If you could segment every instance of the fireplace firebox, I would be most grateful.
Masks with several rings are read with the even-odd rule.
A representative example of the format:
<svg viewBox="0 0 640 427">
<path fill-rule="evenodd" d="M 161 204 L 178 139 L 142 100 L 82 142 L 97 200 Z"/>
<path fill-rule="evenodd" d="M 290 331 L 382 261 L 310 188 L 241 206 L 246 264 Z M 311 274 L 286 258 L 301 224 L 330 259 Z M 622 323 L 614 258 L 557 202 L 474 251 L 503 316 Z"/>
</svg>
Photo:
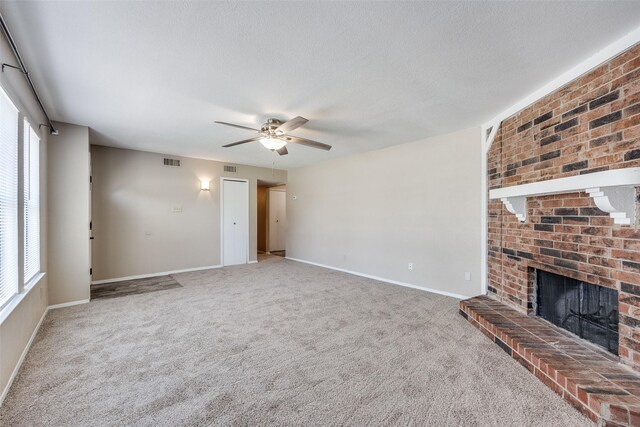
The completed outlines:
<svg viewBox="0 0 640 427">
<path fill-rule="evenodd" d="M 618 354 L 618 295 L 617 291 L 541 270 L 536 270 L 537 293 L 536 302 L 536 314 L 548 321 L 606 349 L 613 354 Z"/>
</svg>

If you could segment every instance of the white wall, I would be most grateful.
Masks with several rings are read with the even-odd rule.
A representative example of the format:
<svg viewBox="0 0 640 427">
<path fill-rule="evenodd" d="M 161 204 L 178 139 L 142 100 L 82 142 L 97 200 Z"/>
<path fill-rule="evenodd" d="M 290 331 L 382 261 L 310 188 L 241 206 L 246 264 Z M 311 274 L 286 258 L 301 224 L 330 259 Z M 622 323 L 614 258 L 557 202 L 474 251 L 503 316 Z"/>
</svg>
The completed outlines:
<svg viewBox="0 0 640 427">
<path fill-rule="evenodd" d="M 50 136 L 48 149 L 49 217 L 49 282 L 50 286 L 49 303 L 53 305 L 88 300 L 90 296 L 89 211 L 90 207 L 89 184 L 89 131 L 87 127 L 55 122 L 60 136 Z"/>
<path fill-rule="evenodd" d="M 409 284 L 464 296 L 481 294 L 481 157 L 480 128 L 474 128 L 450 134 L 330 161 L 289 171 L 287 210 L 287 256 L 293 258 Z M 471 281 L 465 281 L 465 272 L 471 272 Z M 408 262 L 413 262 L 413 271 L 408 270 Z"/>
<path fill-rule="evenodd" d="M 48 275 L 45 274 L 42 278 L 18 298 L 16 304 L 11 304 L 4 310 L 0 311 L 0 400 L 4 397 L 17 370 L 22 356 L 26 349 L 48 305 Z M 45 123 L 45 118 L 23 76 L 18 70 L 7 69 L 0 74 L 0 84 L 23 115 L 37 128 L 39 123 Z M 47 128 L 35 129 L 41 139 L 40 150 L 40 174 L 41 240 L 40 244 L 41 252 L 41 272 L 47 272 L 47 167 L 46 162 L 48 133 Z M 0 35 L 0 57 L 5 63 L 17 64 L 5 37 Z"/>
<path fill-rule="evenodd" d="M 220 265 L 220 176 L 249 179 L 250 203 L 250 243 L 249 248 L 250 260 L 257 260 L 257 179 L 286 183 L 287 171 L 237 165 L 237 173 L 225 173 L 223 169 L 224 163 L 208 160 L 180 157 L 93 145 L 92 150 L 92 164 L 93 186 L 92 201 L 93 239 L 93 280 L 102 280 L 185 269 Z M 179 158 L 182 162 L 181 167 L 163 167 L 163 157 Z M 200 191 L 200 179 L 211 180 L 211 191 Z M 180 207 L 181 213 L 173 213 L 173 207 Z"/>
</svg>

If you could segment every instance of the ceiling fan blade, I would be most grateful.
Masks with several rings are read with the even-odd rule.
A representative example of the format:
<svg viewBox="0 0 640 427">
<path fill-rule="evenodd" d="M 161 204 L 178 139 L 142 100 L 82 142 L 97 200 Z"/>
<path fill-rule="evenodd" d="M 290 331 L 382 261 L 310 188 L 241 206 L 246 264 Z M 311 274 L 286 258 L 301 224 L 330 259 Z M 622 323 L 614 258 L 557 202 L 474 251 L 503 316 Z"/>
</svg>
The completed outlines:
<svg viewBox="0 0 640 427">
<path fill-rule="evenodd" d="M 284 146 L 276 151 L 280 156 L 288 154 L 288 150 L 287 150 L 286 146 Z"/>
<path fill-rule="evenodd" d="M 332 147 L 332 146 L 322 143 L 304 138 L 287 135 L 280 138 L 290 142 L 292 142 L 310 147 L 324 150 L 329 151 Z"/>
<path fill-rule="evenodd" d="M 222 147 L 225 148 L 232 147 L 237 145 L 244 144 L 250 142 L 256 141 L 263 138 L 263 136 L 260 136 L 252 138 L 244 140 L 243 140 L 225 145 Z"/>
<path fill-rule="evenodd" d="M 276 128 L 276 132 L 283 134 L 286 134 L 291 131 L 307 123 L 309 121 L 302 117 L 298 116 L 282 124 Z"/>
<path fill-rule="evenodd" d="M 214 123 L 220 124 L 233 127 L 260 132 L 260 130 L 240 125 L 230 123 L 219 121 L 214 121 Z"/>
</svg>

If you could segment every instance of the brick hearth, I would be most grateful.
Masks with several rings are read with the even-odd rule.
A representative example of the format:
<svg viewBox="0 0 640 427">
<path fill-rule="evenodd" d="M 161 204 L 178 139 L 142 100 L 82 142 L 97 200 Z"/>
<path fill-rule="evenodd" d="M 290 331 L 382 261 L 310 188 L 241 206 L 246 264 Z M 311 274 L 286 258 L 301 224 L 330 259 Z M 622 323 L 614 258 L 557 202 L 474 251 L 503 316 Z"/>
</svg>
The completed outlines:
<svg viewBox="0 0 640 427">
<path fill-rule="evenodd" d="M 619 363 L 617 357 L 539 318 L 524 314 L 486 296 L 479 296 L 460 302 L 460 314 L 545 384 L 592 420 L 606 426 L 640 426 L 640 375 Z"/>
</svg>

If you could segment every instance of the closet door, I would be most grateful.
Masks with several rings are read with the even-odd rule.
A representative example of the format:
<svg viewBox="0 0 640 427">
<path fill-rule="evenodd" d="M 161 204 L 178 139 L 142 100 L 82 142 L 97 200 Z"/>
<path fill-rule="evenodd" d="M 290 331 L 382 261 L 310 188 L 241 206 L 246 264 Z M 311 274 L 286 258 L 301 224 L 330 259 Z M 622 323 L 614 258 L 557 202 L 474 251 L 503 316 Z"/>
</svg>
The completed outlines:
<svg viewBox="0 0 640 427">
<path fill-rule="evenodd" d="M 248 182 L 228 179 L 224 179 L 222 191 L 222 233 L 223 265 L 247 264 L 248 260 L 249 220 Z"/>
</svg>

